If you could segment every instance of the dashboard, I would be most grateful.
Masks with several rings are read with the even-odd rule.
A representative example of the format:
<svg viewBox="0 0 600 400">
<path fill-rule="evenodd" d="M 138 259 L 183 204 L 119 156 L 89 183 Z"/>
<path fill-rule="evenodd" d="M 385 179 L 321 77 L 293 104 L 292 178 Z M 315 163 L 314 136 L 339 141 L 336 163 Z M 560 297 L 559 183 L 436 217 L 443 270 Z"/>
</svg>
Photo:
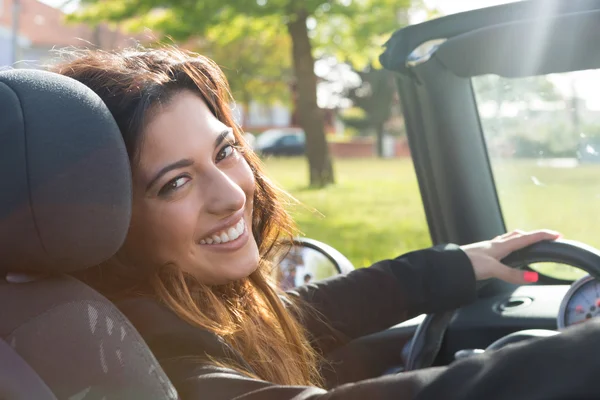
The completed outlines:
<svg viewBox="0 0 600 400">
<path fill-rule="evenodd" d="M 507 335 L 521 330 L 538 329 L 557 330 L 572 325 L 576 322 L 585 320 L 588 313 L 580 314 L 579 309 L 589 310 L 597 298 L 595 293 L 597 287 L 600 294 L 600 285 L 593 279 L 581 279 L 570 285 L 535 285 L 515 286 L 512 290 L 493 296 L 480 298 L 475 302 L 459 310 L 452 321 L 446 334 L 445 341 L 440 353 L 440 360 L 447 364 L 453 361 L 455 352 L 462 349 L 484 349 L 497 340 Z M 597 306 L 592 317 L 597 315 L 600 311 Z"/>
<path fill-rule="evenodd" d="M 502 337 L 520 330 L 537 329 L 560 330 L 600 315 L 600 282 L 589 276 L 585 276 L 570 285 L 539 285 L 509 286 L 503 293 L 479 298 L 477 301 L 458 310 L 447 331 L 440 353 L 439 361 L 443 365 L 453 362 L 456 351 L 464 349 L 483 349 Z M 395 332 L 409 339 L 424 316 L 420 316 L 395 326 L 387 333 L 391 335 Z"/>
</svg>

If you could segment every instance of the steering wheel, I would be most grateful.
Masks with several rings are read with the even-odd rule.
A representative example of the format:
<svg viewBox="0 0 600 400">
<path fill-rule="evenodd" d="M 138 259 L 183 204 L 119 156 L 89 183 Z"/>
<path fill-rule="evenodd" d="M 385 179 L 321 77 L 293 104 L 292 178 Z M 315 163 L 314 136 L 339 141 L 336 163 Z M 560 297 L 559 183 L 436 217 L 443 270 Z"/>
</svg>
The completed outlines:
<svg viewBox="0 0 600 400">
<path fill-rule="evenodd" d="M 590 246 L 579 242 L 562 240 L 540 242 L 512 253 L 501 262 L 513 268 L 520 269 L 531 263 L 546 262 L 554 262 L 569 265 L 581 269 L 600 281 L 600 251 Z M 437 356 L 441 346 L 444 335 L 456 310 L 427 315 L 415 332 L 405 365 L 404 371 L 410 371 L 430 367 Z M 498 348 L 497 344 L 490 348 Z"/>
</svg>

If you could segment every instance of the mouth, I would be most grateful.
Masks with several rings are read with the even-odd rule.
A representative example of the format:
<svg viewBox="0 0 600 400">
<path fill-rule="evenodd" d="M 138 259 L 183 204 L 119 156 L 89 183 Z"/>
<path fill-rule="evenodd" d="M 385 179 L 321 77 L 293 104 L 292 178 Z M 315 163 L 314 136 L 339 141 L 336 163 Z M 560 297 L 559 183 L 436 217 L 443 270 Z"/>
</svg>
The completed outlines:
<svg viewBox="0 0 600 400">
<path fill-rule="evenodd" d="M 233 242 L 243 236 L 246 230 L 246 226 L 243 216 L 240 220 L 233 225 L 200 240 L 200 245 L 220 245 Z"/>
</svg>

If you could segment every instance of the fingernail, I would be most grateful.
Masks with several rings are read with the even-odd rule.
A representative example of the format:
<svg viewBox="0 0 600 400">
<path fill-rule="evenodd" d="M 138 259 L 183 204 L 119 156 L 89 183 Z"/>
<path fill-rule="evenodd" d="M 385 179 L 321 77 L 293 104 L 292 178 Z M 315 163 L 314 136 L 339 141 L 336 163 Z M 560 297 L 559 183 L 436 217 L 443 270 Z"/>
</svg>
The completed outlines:
<svg viewBox="0 0 600 400">
<path fill-rule="evenodd" d="M 534 283 L 538 281 L 539 277 L 538 273 L 536 272 L 530 271 L 526 271 L 523 273 L 523 277 L 526 282 Z"/>
</svg>

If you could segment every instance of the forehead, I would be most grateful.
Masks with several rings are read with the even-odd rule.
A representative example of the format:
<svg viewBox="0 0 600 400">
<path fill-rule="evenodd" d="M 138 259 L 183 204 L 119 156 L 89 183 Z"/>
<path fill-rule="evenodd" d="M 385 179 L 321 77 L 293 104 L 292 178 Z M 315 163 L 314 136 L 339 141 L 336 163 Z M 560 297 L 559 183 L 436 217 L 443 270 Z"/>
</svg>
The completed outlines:
<svg viewBox="0 0 600 400">
<path fill-rule="evenodd" d="M 159 105 L 151 119 L 143 131 L 139 159 L 139 164 L 141 168 L 170 163 L 185 158 L 195 158 L 200 154 L 205 153 L 212 154 L 214 147 L 214 141 L 218 134 L 227 127 L 213 115 L 201 97 L 189 91 L 183 91 L 173 96 L 167 104 Z"/>
</svg>

